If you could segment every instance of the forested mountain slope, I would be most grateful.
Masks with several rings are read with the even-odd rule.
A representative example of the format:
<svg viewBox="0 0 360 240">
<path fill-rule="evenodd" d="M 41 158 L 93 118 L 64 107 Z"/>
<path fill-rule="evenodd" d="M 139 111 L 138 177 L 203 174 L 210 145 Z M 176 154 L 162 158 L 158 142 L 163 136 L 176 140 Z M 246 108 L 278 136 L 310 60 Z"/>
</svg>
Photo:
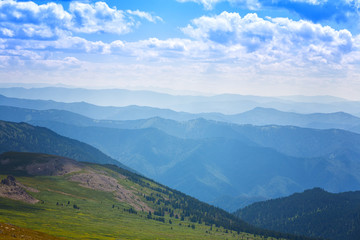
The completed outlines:
<svg viewBox="0 0 360 240">
<path fill-rule="evenodd" d="M 107 164 L 113 164 L 122 167 L 127 168 L 126 166 L 104 154 L 97 149 L 89 145 L 60 135 L 44 127 L 37 127 L 24 123 L 19 123 L 0 121 L 0 153 L 10 151 L 33 152 L 39 152 L 51 154 L 55 154 L 75 159 L 79 161 Z"/>
<path fill-rule="evenodd" d="M 359 239 L 360 233 L 360 192 L 347 192 L 335 194 L 327 192 L 319 188 L 304 191 L 303 193 L 297 193 L 287 197 L 255 203 L 237 211 L 235 215 L 257 226 L 269 229 L 291 233 L 300 234 L 315 237 L 322 237 L 327 239 L 342 240 L 355 240 Z"/>
</svg>

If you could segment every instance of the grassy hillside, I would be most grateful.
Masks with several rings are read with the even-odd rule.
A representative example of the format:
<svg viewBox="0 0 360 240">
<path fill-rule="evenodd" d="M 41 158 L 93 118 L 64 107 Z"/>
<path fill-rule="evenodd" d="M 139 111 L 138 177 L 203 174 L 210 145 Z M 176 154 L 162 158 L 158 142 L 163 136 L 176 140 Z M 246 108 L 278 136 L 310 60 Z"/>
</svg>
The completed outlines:
<svg viewBox="0 0 360 240">
<path fill-rule="evenodd" d="M 252 224 L 269 229 L 297 234 L 301 234 L 314 237 L 322 237 L 327 239 L 342 240 L 355 240 L 359 239 L 360 233 L 360 191 L 335 194 L 327 192 L 319 188 L 316 188 L 302 193 L 297 193 L 287 197 L 263 202 L 255 203 L 236 212 L 235 215 L 247 221 Z"/>
<path fill-rule="evenodd" d="M 0 190 L 9 185 L 19 188 L 25 189 L 27 193 L 39 201 L 33 205 L 23 200 L 13 200 L 8 197 L 0 197 L 0 222 L 10 223 L 23 228 L 28 228 L 58 237 L 63 237 L 67 239 L 273 239 L 273 237 L 287 237 L 279 234 L 254 228 L 222 210 L 216 208 L 130 172 L 112 165 L 100 165 L 89 163 L 80 163 L 73 160 L 56 156 L 43 154 L 10 152 L 0 155 L 0 178 L 4 179 L 0 185 Z M 20 191 L 13 190 L 12 196 L 20 195 Z M 7 177 L 7 172 L 12 173 L 15 177 Z M 298 240 L 303 238 L 287 236 Z"/>
</svg>

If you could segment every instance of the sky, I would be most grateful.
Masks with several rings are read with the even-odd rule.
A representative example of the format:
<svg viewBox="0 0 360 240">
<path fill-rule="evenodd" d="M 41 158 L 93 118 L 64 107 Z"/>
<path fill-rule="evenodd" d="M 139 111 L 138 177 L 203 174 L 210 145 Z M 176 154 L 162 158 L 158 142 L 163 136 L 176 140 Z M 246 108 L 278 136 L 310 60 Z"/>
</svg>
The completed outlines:
<svg viewBox="0 0 360 240">
<path fill-rule="evenodd" d="M 35 86 L 39 84 L 91 88 L 116 88 L 157 90 L 165 92 L 211 94 L 232 93 L 246 95 L 275 96 L 300 95 L 330 95 L 360 101 L 360 0 L 172 0 L 46 1 L 28 1 L 0 0 L 0 84 L 26 84 L 26 86 Z"/>
</svg>

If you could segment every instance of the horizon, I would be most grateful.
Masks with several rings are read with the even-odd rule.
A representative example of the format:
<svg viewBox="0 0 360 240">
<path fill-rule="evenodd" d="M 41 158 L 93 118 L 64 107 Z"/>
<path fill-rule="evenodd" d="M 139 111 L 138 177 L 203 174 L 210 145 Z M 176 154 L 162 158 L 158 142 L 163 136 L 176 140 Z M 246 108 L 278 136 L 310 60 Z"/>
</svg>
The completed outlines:
<svg viewBox="0 0 360 240">
<path fill-rule="evenodd" d="M 106 88 L 96 87 L 98 88 L 71 86 L 72 85 L 54 84 L 55 85 L 49 84 L 36 83 L 32 84 L 12 83 L 0 83 L 0 89 L 22 88 L 28 90 L 32 89 L 55 88 L 73 89 L 92 90 L 100 90 L 98 91 L 107 90 L 120 90 L 144 92 L 149 92 L 174 96 L 184 97 L 188 96 L 195 97 L 211 97 L 229 95 L 248 97 L 273 98 L 277 98 L 281 99 L 286 100 L 286 98 L 318 98 L 333 98 L 342 101 L 355 102 L 360 101 L 360 99 L 352 99 L 330 95 L 276 95 L 260 95 L 242 94 L 225 92 L 212 94 L 210 93 L 191 91 L 185 91 L 169 89 L 161 88 L 140 88 L 142 87 L 134 88 Z M 290 99 L 290 101 L 294 101 L 294 99 Z"/>
</svg>

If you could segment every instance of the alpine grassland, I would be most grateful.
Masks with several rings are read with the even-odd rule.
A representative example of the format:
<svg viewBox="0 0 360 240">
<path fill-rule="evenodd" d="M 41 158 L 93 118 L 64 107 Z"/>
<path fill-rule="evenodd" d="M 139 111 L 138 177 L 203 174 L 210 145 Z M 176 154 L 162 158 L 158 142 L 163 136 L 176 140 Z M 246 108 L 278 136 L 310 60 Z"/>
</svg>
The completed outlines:
<svg viewBox="0 0 360 240">
<path fill-rule="evenodd" d="M 56 156 L 32 153 L 6 153 L 1 155 L 1 160 L 0 180 L 8 177 L 7 171 L 11 172 L 16 180 L 13 185 L 20 186 L 32 197 L 39 201 L 33 204 L 0 196 L 0 222 L 66 239 L 195 239 L 275 239 L 271 237 L 266 237 L 264 233 L 256 234 L 238 230 L 242 228 L 257 231 L 236 218 L 229 218 L 225 211 L 203 203 L 186 195 L 158 184 L 150 180 L 112 165 L 100 165 L 88 163 L 81 163 Z M 68 173 L 63 173 L 66 168 Z M 8 161 L 9 165 L 3 164 Z"/>
</svg>

